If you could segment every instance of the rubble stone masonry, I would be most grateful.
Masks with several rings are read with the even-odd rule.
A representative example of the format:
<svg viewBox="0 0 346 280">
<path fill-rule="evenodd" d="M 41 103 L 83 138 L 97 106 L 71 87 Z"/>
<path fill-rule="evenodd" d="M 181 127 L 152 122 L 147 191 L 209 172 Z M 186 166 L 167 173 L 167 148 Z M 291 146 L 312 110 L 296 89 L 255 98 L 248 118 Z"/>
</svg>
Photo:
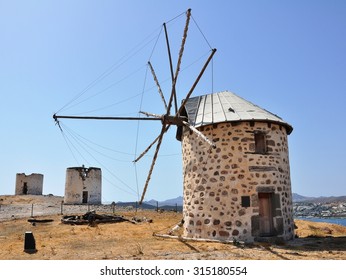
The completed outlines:
<svg viewBox="0 0 346 280">
<path fill-rule="evenodd" d="M 257 121 L 248 122 L 220 123 L 197 128 L 216 144 L 216 148 L 210 148 L 205 141 L 185 128 L 182 139 L 184 190 L 184 237 L 224 240 L 237 240 L 247 242 L 251 242 L 268 237 L 288 240 L 293 238 L 294 232 L 288 144 L 286 128 L 280 124 Z M 260 203 L 260 194 L 268 194 L 271 202 L 271 221 L 272 230 L 270 236 L 266 236 L 261 228 Z M 256 152 L 255 133 L 264 135 L 265 151 L 261 153 Z"/>
<path fill-rule="evenodd" d="M 43 178 L 44 178 L 43 174 L 34 173 L 29 175 L 27 175 L 24 173 L 18 173 L 17 172 L 16 177 L 15 195 L 42 195 L 43 189 Z"/>
</svg>

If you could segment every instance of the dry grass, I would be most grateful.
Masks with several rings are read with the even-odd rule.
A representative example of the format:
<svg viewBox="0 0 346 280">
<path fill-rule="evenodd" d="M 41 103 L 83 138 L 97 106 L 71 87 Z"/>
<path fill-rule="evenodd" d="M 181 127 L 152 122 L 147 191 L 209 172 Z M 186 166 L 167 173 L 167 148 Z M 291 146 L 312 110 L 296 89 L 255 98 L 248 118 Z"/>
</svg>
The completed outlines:
<svg viewBox="0 0 346 280">
<path fill-rule="evenodd" d="M 60 223 L 61 215 L 45 216 L 55 221 L 48 223 L 36 223 L 35 227 L 25 219 L 8 220 L 0 222 L 0 260 L 23 260 L 27 259 L 48 260 L 64 260 L 145 259 L 230 259 L 243 260 L 302 259 L 310 260 L 317 259 L 346 260 L 346 227 L 330 224 L 318 223 L 296 220 L 297 229 L 296 233 L 299 237 L 293 241 L 278 245 L 274 244 L 257 243 L 245 246 L 239 245 L 204 242 L 180 241 L 182 240 L 154 237 L 153 233 L 157 232 L 165 234 L 176 224 L 181 220 L 183 214 L 171 212 L 158 213 L 153 211 L 139 211 L 136 215 L 133 211 L 118 213 L 130 219 L 135 215 L 152 219 L 152 223 L 144 222 L 136 224 L 125 222 L 110 224 L 99 224 L 95 226 L 82 225 L 74 226 Z M 36 241 L 37 253 L 29 254 L 24 252 L 24 235 L 25 231 L 32 231 Z"/>
<path fill-rule="evenodd" d="M 303 221 L 297 221 L 298 228 L 295 232 L 303 238 L 298 238 L 294 241 L 279 245 L 259 243 L 247 246 L 239 246 L 215 243 L 197 242 L 184 242 L 177 240 L 154 237 L 153 233 L 158 231 L 165 233 L 182 218 L 180 213 L 159 213 L 147 211 L 136 213 L 153 219 L 153 223 L 146 223 L 134 224 L 126 222 L 111 224 L 99 224 L 93 228 L 87 225 L 74 226 L 60 223 L 60 215 L 48 217 L 55 219 L 51 223 L 31 225 L 26 219 L 13 220 L 0 223 L 0 244 L 1 248 L 0 259 L 33 259 L 46 260 L 53 259 L 57 260 L 62 259 L 181 259 L 346 259 L 346 228 L 335 225 L 314 223 Z M 35 237 L 37 251 L 34 255 L 23 252 L 25 231 L 32 231 Z M 304 237 L 315 235 L 317 231 L 319 237 L 310 238 Z M 334 237 L 321 237 L 330 235 L 330 229 Z M 124 213 L 129 217 L 135 213 Z"/>
</svg>

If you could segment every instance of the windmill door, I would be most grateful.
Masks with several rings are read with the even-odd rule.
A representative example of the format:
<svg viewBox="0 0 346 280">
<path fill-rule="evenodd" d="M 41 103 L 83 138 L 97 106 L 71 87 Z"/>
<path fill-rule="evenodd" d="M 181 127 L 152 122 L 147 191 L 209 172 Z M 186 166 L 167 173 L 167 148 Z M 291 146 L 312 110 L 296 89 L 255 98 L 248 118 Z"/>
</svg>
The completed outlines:
<svg viewBox="0 0 346 280">
<path fill-rule="evenodd" d="M 272 207 L 273 200 L 272 198 L 273 194 L 271 193 L 259 193 L 259 213 L 260 219 L 259 223 L 260 229 L 260 236 L 271 236 L 274 234 L 273 229 L 273 214 L 272 210 L 273 206 Z"/>
<path fill-rule="evenodd" d="M 26 195 L 28 194 L 28 189 L 27 182 L 24 182 L 23 189 L 23 194 Z"/>
<path fill-rule="evenodd" d="M 88 191 L 83 191 L 82 199 L 82 203 L 88 203 Z"/>
</svg>

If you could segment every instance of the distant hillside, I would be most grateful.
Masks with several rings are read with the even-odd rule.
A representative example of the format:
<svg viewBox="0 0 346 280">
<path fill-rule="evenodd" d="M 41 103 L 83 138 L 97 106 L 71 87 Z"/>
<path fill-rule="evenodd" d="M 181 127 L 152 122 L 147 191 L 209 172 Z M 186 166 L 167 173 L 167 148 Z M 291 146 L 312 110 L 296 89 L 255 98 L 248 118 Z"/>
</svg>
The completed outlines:
<svg viewBox="0 0 346 280">
<path fill-rule="evenodd" d="M 175 210 L 180 212 L 182 211 L 183 201 L 183 197 L 179 196 L 179 197 L 162 201 L 158 201 L 153 199 L 148 201 L 144 201 L 141 205 L 135 202 L 122 202 L 120 201 L 115 204 L 118 206 L 125 207 L 129 207 L 129 206 L 134 208 L 137 207 L 143 209 L 156 209 L 158 205 L 159 209 L 169 210 Z"/>
<path fill-rule="evenodd" d="M 138 203 L 134 202 L 117 202 L 116 205 L 120 207 L 129 207 L 149 210 L 157 209 L 157 205 L 156 200 L 154 205 L 149 204 L 146 202 L 145 202 L 140 205 Z M 174 204 L 175 205 L 171 205 L 161 204 L 159 201 L 159 206 L 158 204 L 159 209 L 170 211 L 172 210 L 180 212 L 182 211 L 182 205 L 178 205 Z M 153 201 L 149 201 L 149 203 L 153 203 Z"/>
<path fill-rule="evenodd" d="M 296 193 L 294 193 L 292 194 L 293 198 L 293 202 L 302 202 L 321 203 L 331 203 L 346 202 L 346 196 L 340 196 L 322 197 L 308 197 L 300 195 Z"/>
<path fill-rule="evenodd" d="M 308 197 L 300 195 L 296 193 L 292 193 L 293 202 L 300 202 L 308 200 L 315 199 L 312 197 Z"/>
<path fill-rule="evenodd" d="M 340 196 L 334 197 L 336 196 L 332 196 L 330 197 L 319 197 L 306 200 L 307 202 L 320 203 L 339 203 L 346 202 L 346 196 Z"/>
<path fill-rule="evenodd" d="M 158 201 L 159 206 L 182 206 L 183 204 L 183 198 L 184 197 L 180 196 L 179 197 L 171 199 L 170 199 L 163 201 Z M 151 205 L 152 205 L 156 207 L 157 205 L 157 201 L 152 199 L 152 200 L 143 202 L 146 204 Z"/>
<path fill-rule="evenodd" d="M 183 198 L 184 197 L 180 196 L 175 198 L 169 199 L 163 201 L 159 201 L 152 199 L 148 201 L 143 202 L 141 206 L 142 209 L 156 209 L 157 205 L 162 209 L 175 209 L 176 205 L 180 210 L 182 208 L 183 204 Z M 342 202 L 346 202 L 346 196 L 333 197 L 309 197 L 300 195 L 296 193 L 292 194 L 293 198 L 293 202 L 296 203 L 304 202 L 319 203 L 329 203 Z M 136 207 L 136 203 L 134 202 L 117 202 L 117 205 L 126 207 L 127 206 L 131 206 Z"/>
</svg>

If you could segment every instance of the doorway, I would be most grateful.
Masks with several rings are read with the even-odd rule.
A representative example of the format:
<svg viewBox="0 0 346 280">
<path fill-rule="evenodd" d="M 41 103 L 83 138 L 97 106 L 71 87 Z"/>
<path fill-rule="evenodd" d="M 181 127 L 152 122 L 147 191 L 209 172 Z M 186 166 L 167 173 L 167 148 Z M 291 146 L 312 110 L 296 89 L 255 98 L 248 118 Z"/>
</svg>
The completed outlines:
<svg viewBox="0 0 346 280">
<path fill-rule="evenodd" d="M 274 234 L 273 219 L 273 193 L 258 193 L 259 201 L 259 222 L 260 236 L 273 236 Z"/>
<path fill-rule="evenodd" d="M 88 203 L 88 191 L 83 191 L 82 198 L 82 203 Z"/>
<path fill-rule="evenodd" d="M 26 195 L 28 194 L 28 189 L 27 182 L 24 182 L 23 189 L 23 194 Z"/>
</svg>

